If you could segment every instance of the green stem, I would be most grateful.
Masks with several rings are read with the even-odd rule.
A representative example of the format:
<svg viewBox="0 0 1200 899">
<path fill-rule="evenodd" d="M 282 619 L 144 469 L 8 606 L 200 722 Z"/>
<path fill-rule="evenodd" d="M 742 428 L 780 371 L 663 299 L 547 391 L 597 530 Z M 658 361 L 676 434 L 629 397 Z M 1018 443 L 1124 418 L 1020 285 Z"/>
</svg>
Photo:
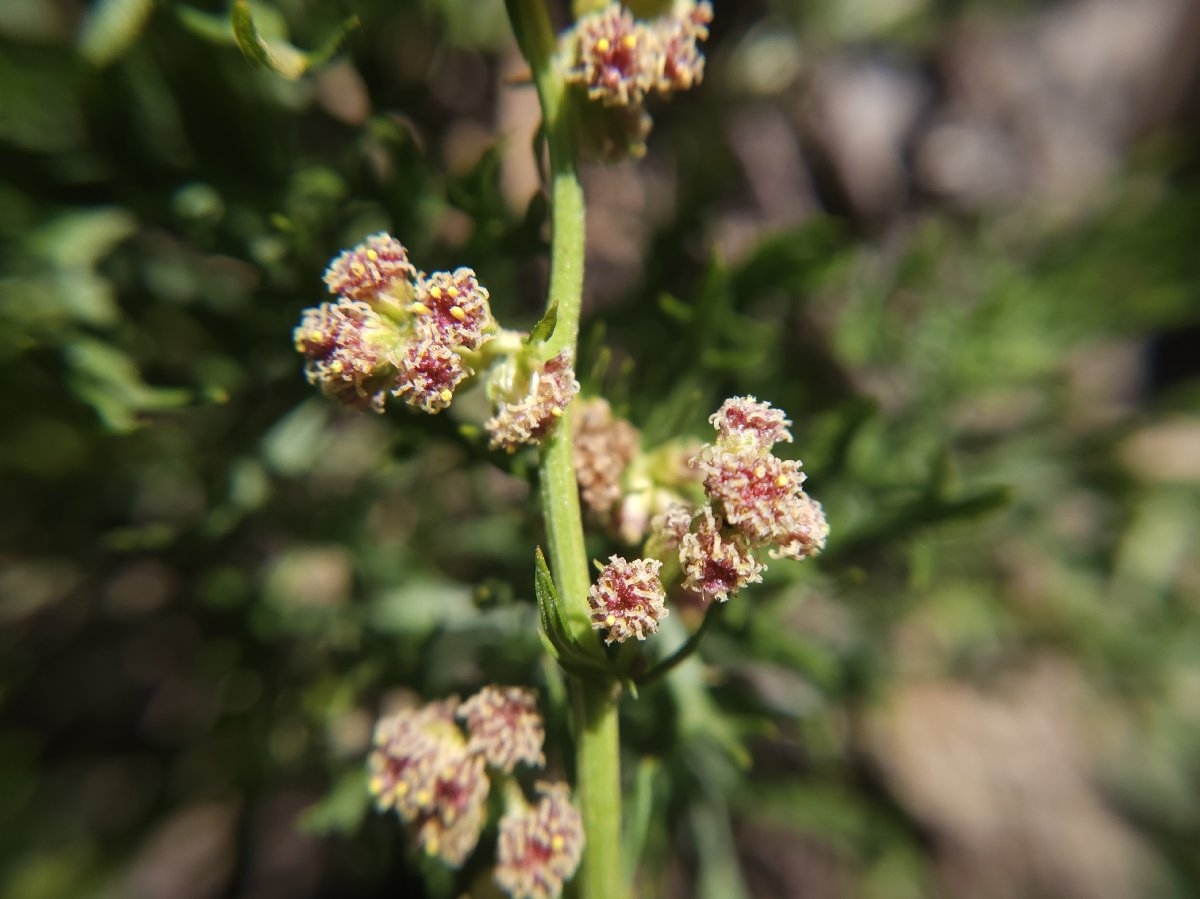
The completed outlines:
<svg viewBox="0 0 1200 899">
<path fill-rule="evenodd" d="M 508 11 L 519 45 L 532 70 L 542 110 L 549 161 L 552 240 L 547 308 L 557 302 L 557 325 L 547 344 L 547 354 L 576 350 L 583 286 L 585 231 L 584 197 L 577 171 L 574 112 L 570 93 L 553 61 L 557 41 L 543 0 L 507 0 Z M 569 676 L 576 745 L 577 794 L 585 829 L 585 845 L 581 870 L 577 878 L 582 899 L 625 899 L 627 891 L 621 860 L 621 810 L 618 708 L 619 686 L 615 683 L 597 683 Z M 540 475 L 550 563 L 570 627 L 578 643 L 604 658 L 601 642 L 591 626 L 587 595 L 591 580 L 585 548 L 571 441 L 571 413 L 569 408 L 542 449 Z"/>
</svg>

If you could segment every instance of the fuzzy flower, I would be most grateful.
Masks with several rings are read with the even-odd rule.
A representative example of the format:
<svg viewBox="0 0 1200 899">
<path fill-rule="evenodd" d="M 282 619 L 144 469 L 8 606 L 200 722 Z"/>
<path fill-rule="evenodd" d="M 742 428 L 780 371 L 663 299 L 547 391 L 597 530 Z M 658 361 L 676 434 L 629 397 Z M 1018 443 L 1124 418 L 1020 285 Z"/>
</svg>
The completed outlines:
<svg viewBox="0 0 1200 899">
<path fill-rule="evenodd" d="M 413 301 L 410 307 L 418 331 L 421 335 L 450 347 L 463 347 L 475 351 L 486 338 L 486 332 L 494 329 L 495 324 L 490 311 L 488 291 L 480 285 L 473 270 L 466 268 L 460 268 L 452 272 L 437 272 L 418 281 Z"/>
<path fill-rule="evenodd" d="M 580 387 L 574 375 L 571 353 L 565 350 L 546 362 L 541 369 L 531 375 L 526 393 L 516 401 L 502 403 L 496 414 L 484 424 L 489 437 L 489 444 L 492 449 L 502 448 L 511 453 L 523 445 L 535 445 L 541 442 L 561 417 Z"/>
<path fill-rule="evenodd" d="M 791 423 L 781 410 L 775 409 L 768 403 L 756 401 L 753 396 L 728 398 L 709 420 L 718 433 L 718 446 L 729 452 L 767 453 L 777 442 L 792 442 L 792 435 L 789 429 Z"/>
<path fill-rule="evenodd" d="M 561 895 L 564 885 L 574 874 L 580 863 L 584 839 L 582 819 L 571 803 L 567 785 L 541 782 L 537 788 L 542 797 L 535 807 L 525 805 L 505 812 L 500 820 L 496 864 L 494 876 L 496 884 L 512 899 L 556 899 Z"/>
<path fill-rule="evenodd" d="M 418 841 L 427 852 L 456 867 L 464 862 L 476 845 L 484 823 L 489 786 L 482 758 L 472 754 L 454 720 L 455 698 L 416 709 L 406 709 L 380 720 L 374 732 L 374 749 L 369 758 L 369 788 L 381 810 L 394 809 L 402 820 L 413 826 Z"/>
<path fill-rule="evenodd" d="M 306 357 L 306 375 L 310 383 L 319 385 L 324 393 L 349 405 L 382 412 L 387 390 L 394 380 L 395 368 L 388 362 L 390 350 L 400 339 L 393 327 L 364 302 L 341 299 L 306 310 L 293 334 L 296 350 Z"/>
<path fill-rule="evenodd" d="M 580 403 L 573 417 L 573 439 L 575 472 L 584 504 L 598 519 L 606 516 L 621 498 L 621 474 L 640 449 L 640 435 L 637 429 L 627 421 L 613 418 L 608 401 L 597 397 Z"/>
<path fill-rule="evenodd" d="M 455 388 L 468 375 L 458 354 L 441 343 L 428 339 L 422 339 L 407 345 L 397 360 L 399 374 L 393 393 L 407 403 L 428 413 L 435 414 L 448 407 L 452 402 Z"/>
<path fill-rule="evenodd" d="M 684 575 L 683 586 L 707 598 L 723 602 L 747 584 L 761 582 L 762 565 L 758 563 L 745 538 L 737 534 L 723 535 L 720 519 L 714 517 L 710 506 L 705 505 L 701 510 L 695 530 L 684 535 L 679 544 L 680 565 Z"/>
<path fill-rule="evenodd" d="M 660 48 L 660 73 L 655 85 L 656 91 L 665 96 L 673 92 L 689 89 L 702 80 L 704 69 L 704 58 L 698 44 L 709 37 L 708 27 L 713 17 L 712 4 L 705 2 L 687 2 L 682 9 L 677 9 L 672 15 L 662 16 L 653 23 Z"/>
<path fill-rule="evenodd" d="M 342 253 L 332 261 L 325 273 L 324 279 L 331 293 L 352 299 L 370 302 L 382 295 L 405 296 L 410 288 L 409 283 L 417 273 L 408 259 L 407 252 L 401 243 L 389 234 L 381 232 L 366 238 L 362 243 Z"/>
<path fill-rule="evenodd" d="M 689 507 L 681 503 L 674 503 L 651 521 L 651 530 L 658 538 L 665 548 L 675 548 L 679 547 L 684 537 L 690 530 L 693 518 L 693 513 Z"/>
<path fill-rule="evenodd" d="M 538 768 L 546 764 L 542 749 L 544 734 L 542 718 L 537 709 L 536 697 L 531 690 L 515 687 L 487 686 L 461 704 L 456 716 L 466 722 L 469 735 L 468 749 L 472 752 L 482 754 L 489 765 L 506 773 L 511 773 L 519 761 Z"/>
<path fill-rule="evenodd" d="M 724 520 L 735 527 L 756 544 L 774 544 L 788 533 L 796 499 L 802 494 L 802 485 L 806 477 L 800 469 L 800 463 L 792 460 L 782 460 L 770 454 L 736 453 L 718 449 L 699 455 L 696 462 L 703 473 L 706 493 L 719 504 Z"/>
<path fill-rule="evenodd" d="M 829 526 L 821 504 L 803 493 L 792 497 L 782 510 L 776 536 L 772 540 L 774 547 L 769 554 L 774 558 L 787 558 L 799 561 L 819 554 L 824 547 L 829 533 Z"/>
<path fill-rule="evenodd" d="M 600 573 L 596 581 L 589 589 L 588 598 L 593 629 L 606 631 L 605 644 L 622 643 L 631 637 L 641 640 L 657 631 L 659 622 L 669 614 L 664 605 L 665 591 L 659 576 L 662 562 L 651 559 L 635 559 L 632 563 L 614 554 Z"/>
<path fill-rule="evenodd" d="M 573 28 L 574 48 L 573 64 L 567 74 L 567 81 L 585 86 L 590 98 L 607 106 L 639 107 L 656 82 L 660 67 L 658 38 L 652 30 L 636 20 L 620 3 L 611 3 L 607 7 L 581 17 Z"/>
</svg>

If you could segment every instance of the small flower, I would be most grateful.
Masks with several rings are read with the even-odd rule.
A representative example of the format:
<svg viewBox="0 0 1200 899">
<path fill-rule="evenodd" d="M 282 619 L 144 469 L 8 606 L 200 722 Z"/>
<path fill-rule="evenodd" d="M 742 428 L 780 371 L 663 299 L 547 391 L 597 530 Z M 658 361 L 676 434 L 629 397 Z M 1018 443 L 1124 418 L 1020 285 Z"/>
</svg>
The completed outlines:
<svg viewBox="0 0 1200 899">
<path fill-rule="evenodd" d="M 324 393 L 349 405 L 382 412 L 387 391 L 394 379 L 395 371 L 389 360 L 390 350 L 400 339 L 394 328 L 365 303 L 346 299 L 306 309 L 293 335 L 297 351 L 306 356 L 306 375 L 310 383 L 318 384 Z"/>
<path fill-rule="evenodd" d="M 399 373 L 393 394 L 404 399 L 406 403 L 431 414 L 435 414 L 450 406 L 458 384 L 468 375 L 457 352 L 432 339 L 421 339 L 406 346 L 397 361 Z"/>
<path fill-rule="evenodd" d="M 489 765 L 506 773 L 511 773 L 519 761 L 538 768 L 546 764 L 542 749 L 544 734 L 542 718 L 538 711 L 535 694 L 531 690 L 515 687 L 487 686 L 461 704 L 456 717 L 466 721 L 469 734 L 468 748 L 471 752 L 481 753 Z"/>
<path fill-rule="evenodd" d="M 718 449 L 699 455 L 696 462 L 705 475 L 704 486 L 709 497 L 719 503 L 723 519 L 757 544 L 769 544 L 786 535 L 790 527 L 789 521 L 796 497 L 800 495 L 805 477 L 797 461 L 780 459 L 768 453 L 762 454 L 731 452 Z"/>
<path fill-rule="evenodd" d="M 463 347 L 475 351 L 486 338 L 486 332 L 494 329 L 495 324 L 490 311 L 488 291 L 480 285 L 473 270 L 466 268 L 460 268 L 452 272 L 437 272 L 418 281 L 413 301 L 410 306 L 419 334 L 451 347 Z"/>
<path fill-rule="evenodd" d="M 566 785 L 541 782 L 537 786 L 542 798 L 534 808 L 522 803 L 517 808 L 507 810 L 500 820 L 495 873 L 495 883 L 512 899 L 556 899 L 561 895 L 564 884 L 573 876 L 580 863 L 584 839 L 582 819 L 571 803 Z"/>
<path fill-rule="evenodd" d="M 659 68 L 659 43 L 654 32 L 638 21 L 619 3 L 612 3 L 606 7 L 581 17 L 573 29 L 574 46 L 573 65 L 566 75 L 569 82 L 584 85 L 590 98 L 608 106 L 639 107 L 655 84 Z"/>
<path fill-rule="evenodd" d="M 706 40 L 709 35 L 708 26 L 714 17 L 711 3 L 705 1 L 697 3 L 687 2 L 684 9 L 677 9 L 670 15 L 660 17 L 653 24 L 661 50 L 661 72 L 654 88 L 664 96 L 674 92 L 689 89 L 702 80 L 704 69 L 704 58 L 699 49 L 699 42 Z"/>
<path fill-rule="evenodd" d="M 718 446 L 730 452 L 747 452 L 766 453 L 778 442 L 792 442 L 792 434 L 788 428 L 791 423 L 781 410 L 775 409 L 768 403 L 756 401 L 753 396 L 728 398 L 709 420 L 718 432 Z"/>
<path fill-rule="evenodd" d="M 575 472 L 583 502 L 596 517 L 604 518 L 621 498 L 621 474 L 640 449 L 640 435 L 637 429 L 627 421 L 613 418 L 608 402 L 601 398 L 593 398 L 580 403 L 573 417 L 573 439 Z"/>
<path fill-rule="evenodd" d="M 695 531 L 683 535 L 679 545 L 680 564 L 685 576 L 682 586 L 705 597 L 723 602 L 747 584 L 761 582 L 761 573 L 765 568 L 755 559 L 752 549 L 742 535 L 723 536 L 720 519 L 714 517 L 711 507 L 705 504 L 701 511 Z"/>
<path fill-rule="evenodd" d="M 636 559 L 631 562 L 614 555 L 601 571 L 597 580 L 589 589 L 588 598 L 593 629 L 606 630 L 605 644 L 622 643 L 632 636 L 641 641 L 658 630 L 658 622 L 669 614 L 664 605 L 665 591 L 659 576 L 662 562 L 651 559 Z"/>
<path fill-rule="evenodd" d="M 531 375 L 526 393 L 518 401 L 502 403 L 496 414 L 485 423 L 491 449 L 501 448 L 514 453 L 520 446 L 540 443 L 548 434 L 581 387 L 574 376 L 571 353 L 565 350 L 546 362 L 542 368 Z"/>
<path fill-rule="evenodd" d="M 777 535 L 772 540 L 774 547 L 770 552 L 771 558 L 787 558 L 799 561 L 819 554 L 824 548 L 829 532 L 829 526 L 821 504 L 805 494 L 795 495 L 783 508 Z"/>
<path fill-rule="evenodd" d="M 401 243 L 389 234 L 381 232 L 370 236 L 357 246 L 342 253 L 331 262 L 325 273 L 324 279 L 331 293 L 352 299 L 370 302 L 382 295 L 405 295 L 409 289 L 408 284 L 417 274 L 408 259 L 407 252 Z"/>
<path fill-rule="evenodd" d="M 460 866 L 473 851 L 483 827 L 489 786 L 482 758 L 470 752 L 454 719 L 456 697 L 416 709 L 403 710 L 380 720 L 375 728 L 374 749 L 368 760 L 370 790 L 381 810 L 394 809 L 402 820 L 413 826 L 419 844 L 430 854 L 438 856 L 454 867 Z"/>
<path fill-rule="evenodd" d="M 691 528 L 693 513 L 689 507 L 680 503 L 675 503 L 670 506 L 662 513 L 654 518 L 651 523 L 651 530 L 662 542 L 663 548 L 674 548 L 678 547 Z"/>
</svg>

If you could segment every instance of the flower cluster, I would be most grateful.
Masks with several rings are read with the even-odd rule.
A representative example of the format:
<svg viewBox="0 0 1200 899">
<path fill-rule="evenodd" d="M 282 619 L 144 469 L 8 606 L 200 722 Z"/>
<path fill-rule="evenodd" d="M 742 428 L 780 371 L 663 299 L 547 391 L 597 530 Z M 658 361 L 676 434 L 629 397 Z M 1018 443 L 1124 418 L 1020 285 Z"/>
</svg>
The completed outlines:
<svg viewBox="0 0 1200 899">
<path fill-rule="evenodd" d="M 596 581 L 589 589 L 588 598 L 593 629 L 606 631 L 605 644 L 622 643 L 631 637 L 644 640 L 647 635 L 657 632 L 659 621 L 670 613 L 664 606 L 665 590 L 659 575 L 662 563 L 652 559 L 636 559 L 631 562 L 614 555 L 602 569 Z"/>
<path fill-rule="evenodd" d="M 709 599 L 724 601 L 746 584 L 760 581 L 764 567 L 756 558 L 757 550 L 769 547 L 771 557 L 801 560 L 818 554 L 824 546 L 829 530 L 821 505 L 809 497 L 802 488 L 805 478 L 798 461 L 781 460 L 770 452 L 776 443 L 793 440 L 784 413 L 749 396 L 728 399 L 710 419 L 718 433 L 715 444 L 706 445 L 691 463 L 701 473 L 708 502 L 685 524 L 686 512 L 675 511 L 659 520 L 660 535 L 667 544 L 677 544 L 685 587 Z"/>
<path fill-rule="evenodd" d="M 609 134 L 598 134 L 604 154 L 611 156 L 628 155 L 641 156 L 652 123 L 643 106 L 651 94 L 665 97 L 701 82 L 705 63 L 698 44 L 707 39 L 713 12 L 708 0 L 678 0 L 669 13 L 647 21 L 638 20 L 617 1 L 581 17 L 562 38 L 561 49 L 567 82 L 582 87 L 590 100 L 601 105 L 606 115 Z"/>
<path fill-rule="evenodd" d="M 378 721 L 368 762 L 370 790 L 380 811 L 394 810 L 412 829 L 419 846 L 454 867 L 460 867 L 475 849 L 487 818 L 487 799 L 491 786 L 488 769 L 507 783 L 509 808 L 501 818 L 496 881 L 512 897 L 556 898 L 579 864 L 583 837 L 581 818 L 570 803 L 568 788 L 562 784 L 538 784 L 542 800 L 532 809 L 508 776 L 518 763 L 543 768 L 544 726 L 533 693 L 525 688 L 488 686 L 461 703 L 455 697 L 394 713 Z"/>
<path fill-rule="evenodd" d="M 472 373 L 463 355 L 476 350 L 497 331 L 489 306 L 489 295 L 469 268 L 426 275 L 414 269 L 402 244 L 390 235 L 380 232 L 333 259 L 325 274 L 325 283 L 337 299 L 306 310 L 294 334 L 296 350 L 306 357 L 306 377 L 331 397 L 354 406 L 382 412 L 388 394 L 401 398 L 408 404 L 431 414 L 448 408 L 460 383 Z"/>
<path fill-rule="evenodd" d="M 542 799 L 534 806 L 519 802 L 500 818 L 495 881 L 512 899 L 553 899 L 561 894 L 564 882 L 572 876 L 581 859 L 583 844 L 583 826 L 579 813 L 570 802 L 568 789 L 563 785 L 541 782 L 536 786 Z"/>
<path fill-rule="evenodd" d="M 562 351 L 522 378 L 500 378 L 488 388 L 494 388 L 497 405 L 496 414 L 485 423 L 491 448 L 514 452 L 523 445 L 535 445 L 541 442 L 561 417 L 580 388 L 572 366 L 573 356 L 569 351 Z"/>
</svg>

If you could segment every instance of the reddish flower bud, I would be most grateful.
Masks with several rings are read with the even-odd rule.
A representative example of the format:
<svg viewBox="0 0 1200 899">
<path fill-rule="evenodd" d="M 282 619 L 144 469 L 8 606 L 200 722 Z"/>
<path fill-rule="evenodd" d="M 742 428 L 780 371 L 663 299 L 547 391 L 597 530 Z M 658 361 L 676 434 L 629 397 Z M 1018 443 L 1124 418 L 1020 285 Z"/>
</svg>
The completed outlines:
<svg viewBox="0 0 1200 899">
<path fill-rule="evenodd" d="M 318 384 L 324 393 L 349 405 L 382 412 L 387 391 L 394 381 L 395 371 L 389 360 L 391 351 L 401 338 L 395 329 L 366 303 L 342 299 L 334 303 L 327 303 L 305 310 L 301 321 L 294 331 L 296 350 L 306 357 L 306 375 L 310 383 Z"/>
<path fill-rule="evenodd" d="M 502 403 L 495 415 L 485 423 L 491 449 L 503 448 L 509 452 L 515 452 L 521 445 L 535 445 L 541 442 L 561 417 L 581 387 L 574 375 L 571 354 L 565 350 L 543 364 L 542 368 L 531 375 L 526 393 L 517 401 Z"/>
<path fill-rule="evenodd" d="M 664 606 L 665 591 L 659 576 L 662 562 L 650 559 L 636 559 L 631 562 L 614 555 L 600 573 L 596 581 L 589 589 L 588 597 L 593 628 L 606 631 L 605 644 L 622 643 L 631 637 L 641 640 L 657 631 L 659 621 L 670 613 Z"/>
<path fill-rule="evenodd" d="M 468 375 L 457 352 L 431 339 L 422 339 L 406 346 L 397 361 L 399 373 L 393 392 L 407 403 L 428 413 L 435 414 L 451 405 L 456 387 Z"/>
<path fill-rule="evenodd" d="M 680 564 L 685 576 L 682 586 L 705 597 L 723 602 L 747 584 L 761 582 L 761 572 L 765 569 L 755 558 L 752 550 L 745 538 L 738 534 L 723 535 L 720 520 L 713 515 L 711 508 L 706 504 L 701 510 L 695 530 L 682 536 L 679 546 Z"/>
<path fill-rule="evenodd" d="M 406 295 L 409 289 L 408 282 L 415 278 L 416 271 L 409 261 L 404 246 L 389 234 L 383 232 L 370 236 L 357 246 L 342 253 L 331 262 L 325 273 L 324 279 L 331 293 L 352 299 L 370 302 L 385 294 L 400 296 Z"/>
<path fill-rule="evenodd" d="M 487 686 L 461 704 L 456 717 L 466 721 L 469 734 L 468 748 L 473 752 L 482 754 L 490 766 L 509 774 L 519 762 L 538 767 L 546 764 L 542 749 L 544 734 L 542 718 L 538 711 L 535 694 L 531 690 L 515 687 Z"/>
<path fill-rule="evenodd" d="M 788 428 L 791 423 L 781 410 L 775 409 L 768 403 L 757 402 L 753 396 L 729 398 L 709 420 L 718 432 L 718 447 L 731 452 L 749 452 L 766 453 L 778 442 L 792 442 L 792 434 Z"/>
<path fill-rule="evenodd" d="M 410 306 L 419 334 L 451 347 L 464 347 L 471 350 L 478 349 L 488 331 L 494 329 L 495 324 L 490 311 L 488 291 L 480 285 L 473 271 L 468 268 L 460 268 L 452 272 L 437 272 L 418 281 L 413 302 Z"/>
<path fill-rule="evenodd" d="M 561 895 L 564 884 L 573 876 L 581 860 L 584 838 L 582 819 L 571 803 L 567 785 L 543 783 L 537 785 L 542 798 L 534 808 L 522 803 L 516 808 L 509 809 L 500 819 L 494 882 L 512 899 L 556 899 Z"/>
</svg>

